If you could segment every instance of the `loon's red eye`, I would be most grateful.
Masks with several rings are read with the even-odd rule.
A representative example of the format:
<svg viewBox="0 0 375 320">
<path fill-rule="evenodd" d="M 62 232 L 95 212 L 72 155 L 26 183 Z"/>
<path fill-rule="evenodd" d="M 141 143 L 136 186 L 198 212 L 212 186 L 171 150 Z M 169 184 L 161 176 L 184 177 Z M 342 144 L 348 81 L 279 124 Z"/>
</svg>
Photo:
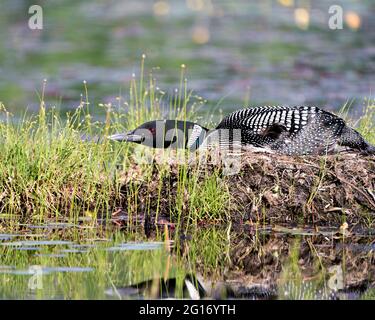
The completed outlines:
<svg viewBox="0 0 375 320">
<path fill-rule="evenodd" d="M 150 128 L 149 130 L 152 134 L 153 135 L 157 134 L 156 133 L 156 128 L 154 127 Z"/>
</svg>

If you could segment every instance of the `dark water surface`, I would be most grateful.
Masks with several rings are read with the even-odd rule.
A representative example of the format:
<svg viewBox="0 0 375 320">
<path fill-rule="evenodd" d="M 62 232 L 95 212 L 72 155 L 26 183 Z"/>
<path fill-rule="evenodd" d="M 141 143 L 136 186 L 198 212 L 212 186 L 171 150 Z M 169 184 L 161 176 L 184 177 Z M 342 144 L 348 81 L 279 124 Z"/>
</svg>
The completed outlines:
<svg viewBox="0 0 375 320">
<path fill-rule="evenodd" d="M 0 299 L 130 299 L 163 298 L 224 299 L 238 298 L 245 299 L 374 299 L 375 292 L 372 281 L 374 252 L 373 236 L 359 233 L 343 236 L 333 228 L 323 228 L 317 231 L 312 228 L 262 227 L 253 232 L 236 233 L 226 228 L 211 227 L 192 231 L 169 240 L 162 231 L 146 239 L 140 231 L 132 234 L 114 230 L 103 231 L 99 228 L 83 229 L 84 225 L 73 226 L 61 233 L 62 228 L 54 226 L 54 233 L 48 224 L 25 226 L 8 234 L 0 234 Z"/>
</svg>

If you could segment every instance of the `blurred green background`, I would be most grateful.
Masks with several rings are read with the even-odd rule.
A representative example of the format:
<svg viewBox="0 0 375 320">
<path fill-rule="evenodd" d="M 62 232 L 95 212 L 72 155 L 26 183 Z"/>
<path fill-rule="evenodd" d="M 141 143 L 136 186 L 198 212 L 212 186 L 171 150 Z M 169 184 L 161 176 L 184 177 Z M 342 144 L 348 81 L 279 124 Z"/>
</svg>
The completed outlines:
<svg viewBox="0 0 375 320">
<path fill-rule="evenodd" d="M 126 96 L 132 73 L 139 74 L 141 55 L 146 54 L 146 75 L 155 67 L 153 74 L 164 91 L 172 93 L 178 86 L 181 63 L 185 64 L 190 88 L 207 100 L 206 110 L 222 109 L 225 113 L 240 107 L 249 100 L 251 105 L 266 104 L 314 104 L 336 111 L 349 99 L 355 99 L 351 112 L 355 117 L 361 114 L 365 96 L 370 98 L 374 90 L 375 54 L 375 1 L 357 0 L 264 0 L 260 1 L 186 0 L 135 1 L 131 0 L 1 0 L 0 11 L 0 99 L 13 114 L 22 114 L 26 109 L 36 111 L 39 104 L 37 93 L 40 89 L 44 78 L 48 79 L 46 99 L 49 106 L 54 105 L 64 111 L 77 107 L 84 89 L 82 81 L 87 80 L 92 108 L 99 118 L 104 111 L 97 104 L 111 102 L 116 104 L 116 98 L 120 93 Z M 44 30 L 31 30 L 28 26 L 29 15 L 28 10 L 33 3 L 43 7 Z M 344 26 L 342 30 L 331 30 L 328 26 L 330 5 L 342 5 Z"/>
</svg>

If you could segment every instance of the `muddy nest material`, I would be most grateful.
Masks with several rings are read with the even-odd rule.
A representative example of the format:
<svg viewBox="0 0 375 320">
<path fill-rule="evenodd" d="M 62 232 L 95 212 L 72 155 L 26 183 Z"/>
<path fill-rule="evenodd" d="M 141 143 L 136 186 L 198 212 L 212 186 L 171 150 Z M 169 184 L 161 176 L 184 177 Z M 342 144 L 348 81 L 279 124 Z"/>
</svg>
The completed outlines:
<svg viewBox="0 0 375 320">
<path fill-rule="evenodd" d="M 227 177 L 230 193 L 235 205 L 233 211 L 238 214 L 245 214 L 245 219 L 273 222 L 278 223 L 291 222 L 317 223 L 327 225 L 337 225 L 345 221 L 350 224 L 355 224 L 359 222 L 370 223 L 375 217 L 375 198 L 374 194 L 375 182 L 375 157 L 364 157 L 357 154 L 350 154 L 332 155 L 325 157 L 293 157 L 259 154 L 246 154 L 243 160 L 240 174 Z"/>
<path fill-rule="evenodd" d="M 254 223 L 311 223 L 319 225 L 340 226 L 345 220 L 350 226 L 372 227 L 375 216 L 375 158 L 350 153 L 317 157 L 292 157 L 261 153 L 246 153 L 241 156 L 240 170 L 237 174 L 226 175 L 224 166 L 207 163 L 198 167 L 196 163 L 188 165 L 187 179 L 197 178 L 200 187 L 209 176 L 216 174 L 219 186 L 229 193 L 229 204 L 221 209 L 234 225 L 247 222 Z M 174 219 L 172 213 L 178 204 L 176 199 L 183 197 L 183 205 L 179 207 L 182 212 L 181 218 L 189 214 L 191 196 L 188 187 L 184 185 L 182 190 L 179 181 L 181 174 L 180 166 L 170 159 L 167 168 L 154 160 L 148 167 L 151 177 L 147 179 L 142 178 L 139 167 L 135 164 L 122 175 L 121 199 L 120 204 L 125 212 L 130 216 L 134 211 L 140 214 L 146 213 L 152 220 L 158 212 L 158 218 Z M 209 222 L 209 212 L 207 216 L 200 215 L 202 222 Z M 134 207 L 128 204 L 134 202 Z"/>
</svg>

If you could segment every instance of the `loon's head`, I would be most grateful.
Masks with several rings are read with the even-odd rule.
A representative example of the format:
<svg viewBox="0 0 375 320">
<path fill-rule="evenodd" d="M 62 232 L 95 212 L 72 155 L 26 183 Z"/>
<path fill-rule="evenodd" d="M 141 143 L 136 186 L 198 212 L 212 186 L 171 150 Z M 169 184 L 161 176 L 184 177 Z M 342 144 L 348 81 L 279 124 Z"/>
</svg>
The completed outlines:
<svg viewBox="0 0 375 320">
<path fill-rule="evenodd" d="M 145 123 L 135 129 L 125 133 L 120 133 L 109 136 L 109 139 L 117 141 L 133 142 L 154 148 L 174 148 L 196 150 L 202 142 L 208 129 L 205 128 L 195 123 L 189 121 L 171 120 L 153 120 Z"/>
</svg>

